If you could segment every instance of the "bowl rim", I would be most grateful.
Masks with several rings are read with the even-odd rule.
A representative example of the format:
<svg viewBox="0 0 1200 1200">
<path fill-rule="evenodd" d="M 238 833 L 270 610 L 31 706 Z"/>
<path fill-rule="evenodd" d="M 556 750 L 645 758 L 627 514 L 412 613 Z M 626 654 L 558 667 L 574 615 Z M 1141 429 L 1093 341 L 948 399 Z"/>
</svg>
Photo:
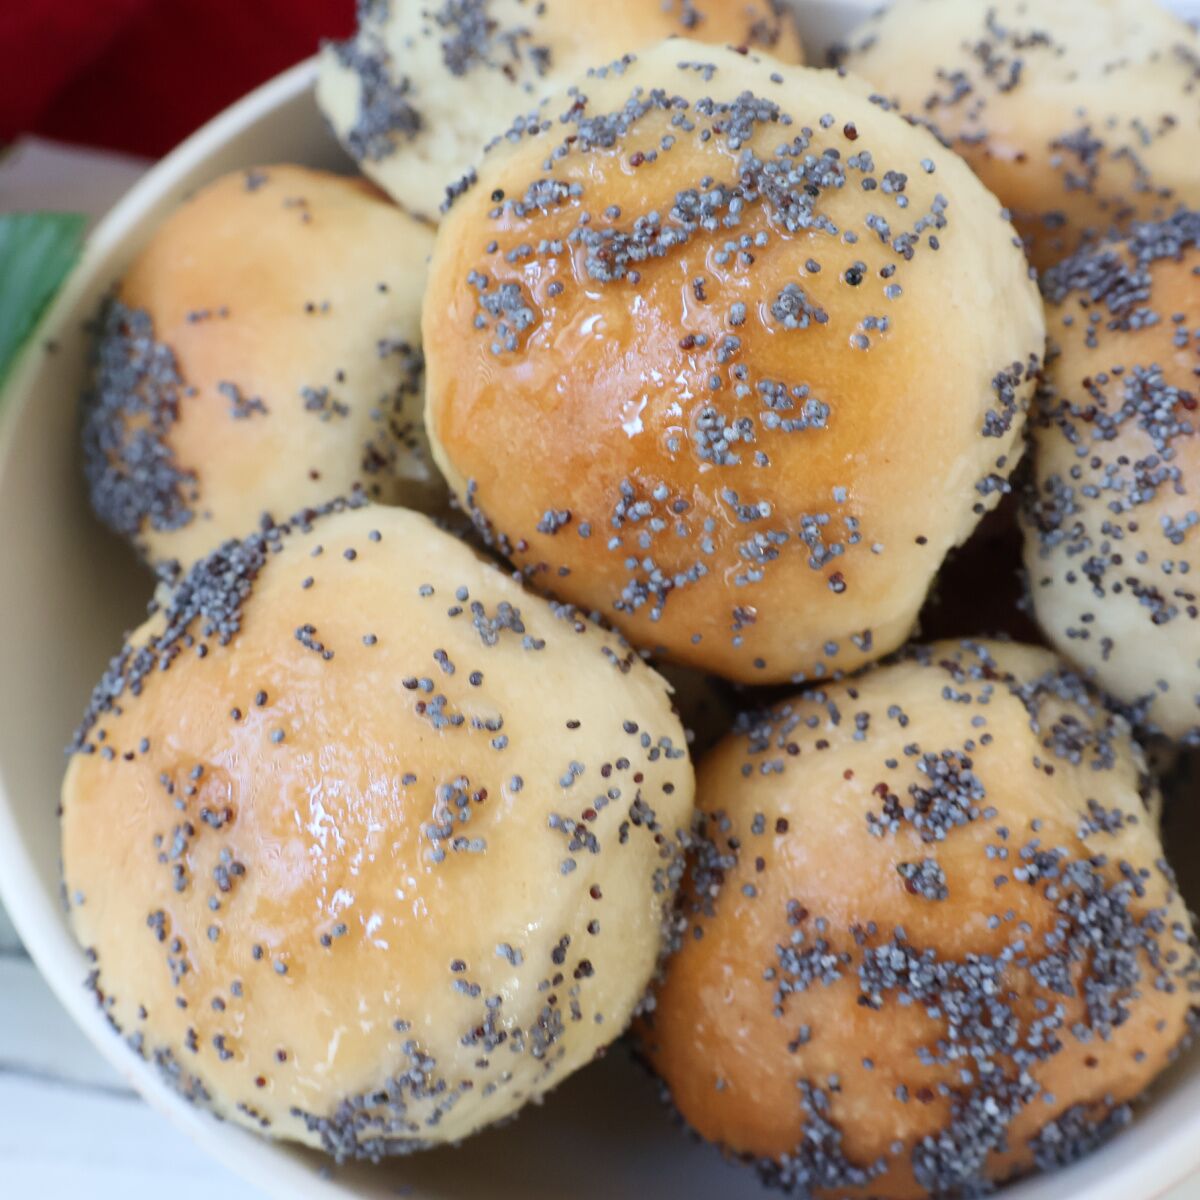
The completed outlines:
<svg viewBox="0 0 1200 1200">
<path fill-rule="evenodd" d="M 91 1043 L 138 1094 L 211 1157 L 266 1195 L 334 1200 L 377 1194 L 375 1187 L 347 1186 L 325 1175 L 320 1163 L 286 1145 L 224 1122 L 184 1101 L 112 1031 L 91 992 L 82 986 L 84 958 L 57 905 L 48 898 L 17 827 L 15 802 L 5 782 L 4 764 L 0 760 L 0 896 L 27 951 L 43 978 Z M 35 395 L 44 360 L 43 345 L 66 327 L 82 300 L 106 273 L 147 213 L 235 137 L 314 90 L 319 62 L 315 55 L 277 75 L 212 118 L 144 174 L 89 233 L 80 260 L 17 358 L 0 400 L 0 476 L 14 451 L 16 426 Z M 1189 1077 L 1105 1148 L 1064 1171 L 1029 1178 L 1005 1190 L 1014 1200 L 1131 1200 L 1155 1200 L 1200 1170 L 1200 1053 Z M 863 7 L 864 0 L 834 0 L 839 5 Z"/>
</svg>

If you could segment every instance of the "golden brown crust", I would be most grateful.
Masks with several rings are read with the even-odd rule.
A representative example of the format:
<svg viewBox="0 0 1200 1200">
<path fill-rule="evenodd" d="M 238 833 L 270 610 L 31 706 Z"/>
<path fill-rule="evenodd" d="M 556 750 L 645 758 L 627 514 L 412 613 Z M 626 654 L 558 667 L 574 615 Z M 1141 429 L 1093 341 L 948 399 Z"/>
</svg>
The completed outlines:
<svg viewBox="0 0 1200 1200">
<path fill-rule="evenodd" d="M 244 537 L 266 512 L 278 519 L 359 487 L 375 499 L 435 509 L 443 502 L 443 486 L 430 461 L 422 427 L 423 372 L 418 325 L 432 232 L 395 208 L 369 183 L 296 166 L 278 165 L 227 175 L 199 191 L 160 226 L 131 266 L 103 317 L 96 372 L 85 425 L 85 447 L 95 506 L 105 520 L 134 541 L 150 561 L 177 559 L 187 565 L 229 537 Z"/>
<path fill-rule="evenodd" d="M 531 111 L 546 96 L 588 68 L 603 65 L 669 37 L 686 37 L 711 45 L 748 46 L 789 63 L 803 62 L 803 50 L 791 15 L 778 0 L 610 0 L 602 4 L 563 0 L 379 0 L 359 6 L 359 28 L 354 39 L 324 49 L 317 98 L 340 139 L 364 171 L 410 211 L 435 220 L 447 195 L 479 164 L 484 146 L 520 113 Z"/>
<path fill-rule="evenodd" d="M 1200 354 L 1200 213 L 1183 210 L 1166 222 L 1136 226 L 1132 238 L 1077 255 L 1046 275 L 1047 319 L 1052 351 L 1031 427 L 1034 476 L 1025 507 L 1025 555 L 1036 617 L 1055 648 L 1094 674 L 1104 688 L 1133 708 L 1135 720 L 1171 737 L 1200 745 L 1200 390 L 1197 386 Z"/>
<path fill-rule="evenodd" d="M 687 927 L 640 1037 L 682 1114 L 700 1134 L 757 1161 L 767 1178 L 818 1196 L 968 1194 L 980 1183 L 1069 1159 L 1120 1122 L 1122 1111 L 1168 1063 L 1187 1027 L 1196 967 L 1189 917 L 1163 861 L 1156 824 L 1145 806 L 1156 791 L 1127 732 L 1048 651 L 998 644 L 940 643 L 749 719 L 700 764 L 697 784 L 704 834 L 685 892 Z"/>
<path fill-rule="evenodd" d="M 542 1094 L 621 1033 L 655 966 L 692 807 L 692 771 L 665 684 L 611 635 L 522 591 L 510 578 L 414 513 L 370 506 L 278 530 L 197 565 L 165 610 L 140 630 L 102 684 L 63 787 L 63 864 L 73 927 L 95 962 L 94 985 L 115 1025 L 189 1095 L 233 1120 L 346 1157 L 396 1153 L 462 1137 Z"/>
<path fill-rule="evenodd" d="M 1027 393 L 1044 337 L 1036 290 L 996 204 L 961 163 L 925 134 L 871 103 L 852 80 L 672 41 L 623 67 L 592 77 L 489 155 L 478 180 L 439 227 L 422 329 L 428 362 L 427 424 L 439 464 L 460 497 L 535 586 L 602 613 L 639 645 L 728 678 L 756 682 L 814 678 L 854 668 L 896 647 L 907 634 L 943 556 L 996 500 L 1018 455 Z"/>
<path fill-rule="evenodd" d="M 1082 239 L 1135 219 L 1166 217 L 1179 203 L 1200 204 L 1200 39 L 1190 26 L 1154 0 L 1057 0 L 1051 5 L 1028 0 L 898 0 L 852 33 L 843 62 L 878 86 L 906 112 L 933 125 L 1010 209 L 1036 263 L 1043 268 L 1076 249 Z"/>
</svg>

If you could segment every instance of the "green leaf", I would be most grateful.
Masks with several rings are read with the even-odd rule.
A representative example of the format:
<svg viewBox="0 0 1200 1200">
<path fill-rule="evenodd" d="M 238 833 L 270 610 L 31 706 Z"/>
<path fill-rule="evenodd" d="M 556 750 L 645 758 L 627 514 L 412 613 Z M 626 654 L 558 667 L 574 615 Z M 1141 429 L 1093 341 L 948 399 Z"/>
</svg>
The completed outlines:
<svg viewBox="0 0 1200 1200">
<path fill-rule="evenodd" d="M 32 331 L 80 253 L 87 217 L 76 213 L 32 212 L 0 214 L 0 386 L 4 383 L 21 347 Z"/>
</svg>

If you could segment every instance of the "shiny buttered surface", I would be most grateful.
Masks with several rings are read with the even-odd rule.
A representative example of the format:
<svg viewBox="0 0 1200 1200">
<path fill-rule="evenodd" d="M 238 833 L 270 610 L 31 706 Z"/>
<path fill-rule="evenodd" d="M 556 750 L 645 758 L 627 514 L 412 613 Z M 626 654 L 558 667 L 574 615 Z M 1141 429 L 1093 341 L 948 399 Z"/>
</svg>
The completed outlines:
<svg viewBox="0 0 1200 1200">
<path fill-rule="evenodd" d="M 432 234 L 365 182 L 296 166 L 275 165 L 227 175 L 192 196 L 154 232 L 99 315 L 91 388 L 83 406 L 85 466 L 95 512 L 151 561 L 191 563 L 230 537 L 245 537 L 266 513 L 281 521 L 304 505 L 316 505 L 357 488 L 374 499 L 434 510 L 444 501 L 444 488 L 430 460 L 422 428 L 423 374 L 419 321 Z"/>
<path fill-rule="evenodd" d="M 322 55 L 317 99 L 341 141 L 363 169 L 409 211 L 436 219 L 448 196 L 453 196 L 479 163 L 485 145 L 519 114 L 530 111 L 563 80 L 673 35 L 709 43 L 750 46 L 788 62 L 802 62 L 802 50 L 791 16 L 777 0 L 608 0 L 604 4 L 565 0 L 363 0 L 358 7 L 358 29 L 352 40 L 327 46 Z"/>
<path fill-rule="evenodd" d="M 1131 218 L 1167 217 L 1179 203 L 1200 204 L 1200 38 L 1191 26 L 1153 0 L 896 0 L 851 34 L 841 61 L 870 80 L 904 112 L 932 128 L 963 156 L 1012 213 L 1039 267 L 1061 259 L 1087 237 L 1128 223 Z"/>
<path fill-rule="evenodd" d="M 114 661 L 79 732 L 63 791 L 63 864 L 72 925 L 95 966 L 90 981 L 113 1024 L 190 1098 L 241 1124 L 318 1146 L 339 1158 L 390 1154 L 457 1139 L 535 1099 L 621 1033 L 656 967 L 693 806 L 692 770 L 665 683 L 618 640 L 567 609 L 542 602 L 423 517 L 396 509 L 332 505 L 327 513 L 230 543 L 196 565 Z"/>
<path fill-rule="evenodd" d="M 602 613 L 639 646 L 741 682 L 801 681 L 853 669 L 897 647 L 907 635 L 939 565 L 1007 488 L 1045 335 L 1040 302 L 1026 262 L 1001 208 L 957 156 L 871 99 L 861 82 L 694 43 L 672 41 L 583 79 L 512 131 L 484 160 L 477 182 L 456 201 L 437 234 L 422 325 L 428 370 L 426 423 L 438 463 L 484 535 L 522 569 L 531 586 Z"/>
<path fill-rule="evenodd" d="M 1170 1062 L 1188 1029 L 1197 968 L 1190 919 L 1166 866 L 1152 809 L 1157 790 L 1123 720 L 1050 652 L 1009 644 L 937 643 L 848 681 L 747 716 L 701 764 L 696 787 L 703 825 L 685 890 L 680 946 L 641 1033 L 643 1047 L 685 1119 L 702 1135 L 757 1163 L 766 1180 L 803 1195 L 904 1197 L 980 1195 L 992 1181 L 1072 1162 L 1129 1119 L 1129 1102 Z"/>
<path fill-rule="evenodd" d="M 1026 559 L 1035 614 L 1050 641 L 1132 709 L 1135 719 L 1157 732 L 1200 745 L 1200 420 L 1197 379 L 1200 370 L 1200 212 L 1182 210 L 1165 222 L 1136 225 L 1130 237 L 1075 256 L 1044 275 L 1050 354 L 1031 429 L 1034 476 L 1025 502 Z"/>
</svg>

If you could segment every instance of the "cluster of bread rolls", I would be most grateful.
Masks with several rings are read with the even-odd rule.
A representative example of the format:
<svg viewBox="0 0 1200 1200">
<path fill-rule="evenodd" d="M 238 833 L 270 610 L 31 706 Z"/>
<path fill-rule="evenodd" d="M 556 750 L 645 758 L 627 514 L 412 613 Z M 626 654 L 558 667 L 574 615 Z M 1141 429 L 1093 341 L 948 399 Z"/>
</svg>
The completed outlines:
<svg viewBox="0 0 1200 1200">
<path fill-rule="evenodd" d="M 691 1128 L 796 1196 L 961 1197 L 1080 1158 L 1111 1135 L 1190 1037 L 1200 970 L 1191 918 L 1167 860 L 1189 823 L 1200 729 L 1200 214 L 1200 46 L 1191 28 L 1135 0 L 899 0 L 850 36 L 829 68 L 807 68 L 790 14 L 774 0 L 685 0 L 599 7 L 562 0 L 369 0 L 353 40 L 323 50 L 318 101 L 371 183 L 282 164 L 239 171 L 204 188 L 154 231 L 103 307 L 81 431 L 94 509 L 165 581 L 97 687 L 72 746 L 62 803 L 65 897 L 111 1023 L 187 1097 L 232 1121 L 345 1158 L 377 1159 L 461 1139 L 536 1100 L 627 1031 Z M 1174 782 L 1165 822 L 1159 770 Z"/>
</svg>

